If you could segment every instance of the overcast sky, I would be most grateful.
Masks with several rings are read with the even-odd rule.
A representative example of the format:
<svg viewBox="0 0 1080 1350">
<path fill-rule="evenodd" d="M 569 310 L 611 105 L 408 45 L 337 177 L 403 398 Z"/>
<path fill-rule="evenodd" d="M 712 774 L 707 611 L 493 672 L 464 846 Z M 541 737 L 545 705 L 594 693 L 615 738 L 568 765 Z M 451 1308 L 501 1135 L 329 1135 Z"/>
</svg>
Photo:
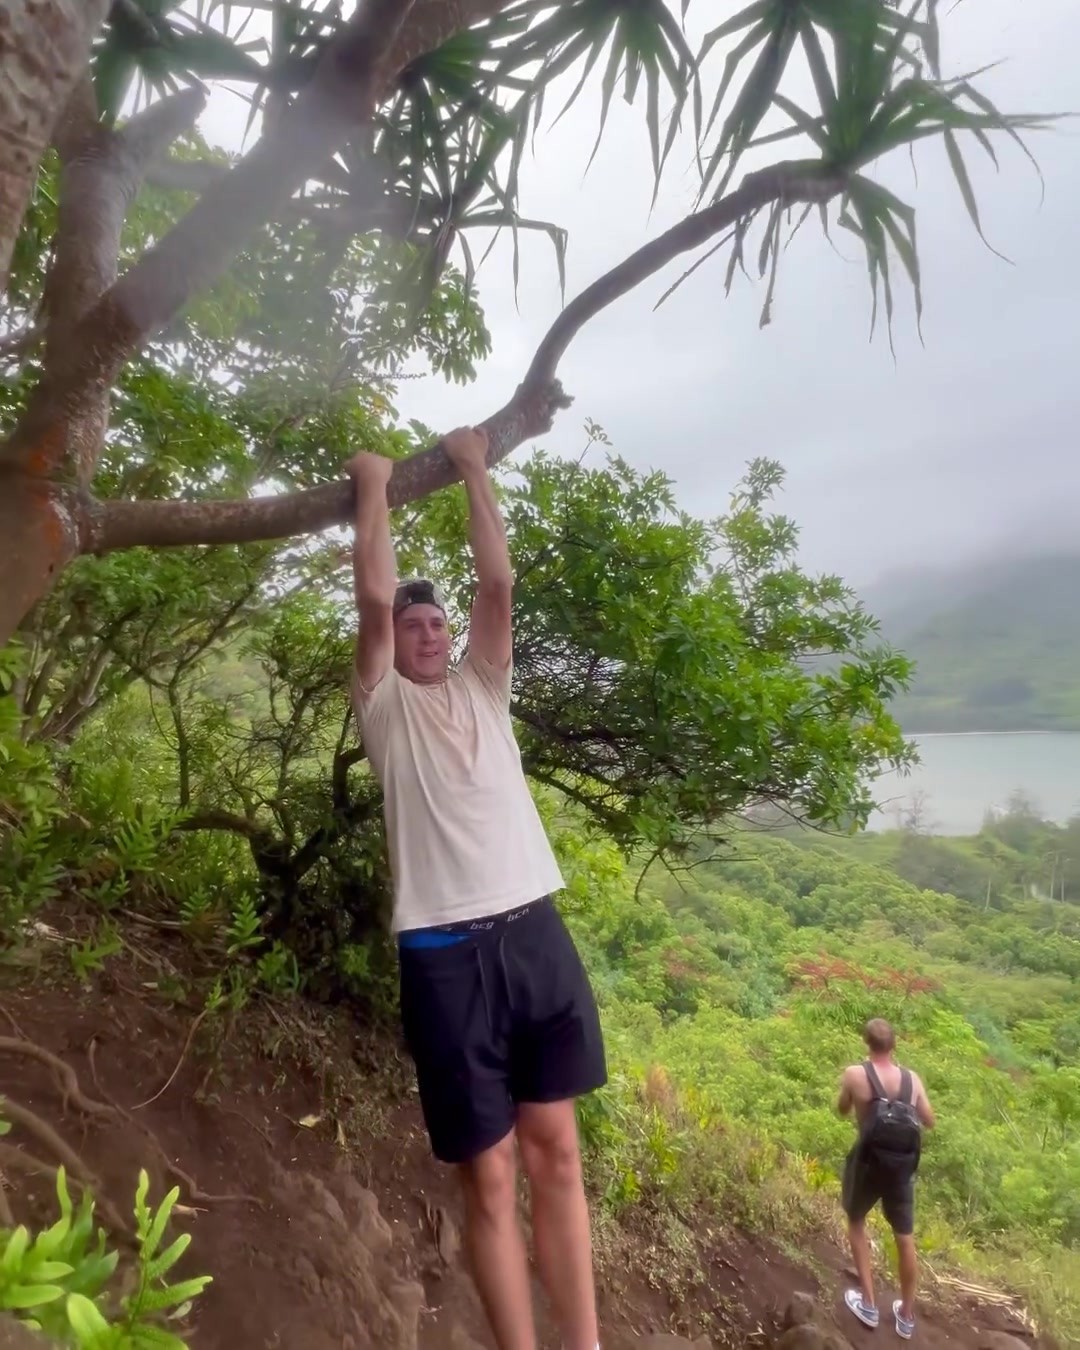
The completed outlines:
<svg viewBox="0 0 1080 1350">
<path fill-rule="evenodd" d="M 725 299 L 723 258 L 706 265 L 655 314 L 652 306 L 687 261 L 608 309 L 577 338 L 559 372 L 576 401 L 544 443 L 557 452 L 578 452 L 586 417 L 602 424 L 618 452 L 640 467 L 662 467 L 675 481 L 680 502 L 699 515 L 720 513 L 747 459 L 760 454 L 781 460 L 789 474 L 781 505 L 802 527 L 804 563 L 861 583 L 901 566 L 947 562 L 993 545 L 1074 539 L 1080 486 L 1080 122 L 1033 138 L 1047 193 L 1020 153 L 1002 144 L 1000 176 L 972 143 L 967 149 L 988 238 L 1014 265 L 989 253 L 974 232 L 939 144 L 919 147 L 917 186 L 905 155 L 874 172 L 918 208 L 925 304 L 921 347 L 907 287 L 900 290 L 893 359 L 883 330 L 868 344 L 870 304 L 864 257 L 840 231 L 838 257 L 811 220 L 783 259 L 772 326 L 758 330 L 763 285 L 741 279 Z M 538 136 L 536 157 L 523 170 L 523 215 L 553 220 L 569 229 L 569 296 L 689 210 L 695 183 L 675 162 L 650 219 L 651 170 L 642 109 L 615 103 L 601 153 L 583 178 L 598 116 L 599 94 L 592 90 L 555 129 Z M 1080 110 L 1080 0 L 967 0 L 943 18 L 945 72 L 959 73 L 1005 58 L 978 81 L 1004 111 Z M 515 307 L 508 252 L 493 252 L 478 281 L 495 347 L 476 384 L 462 390 L 433 378 L 403 385 L 399 411 L 440 428 L 481 419 L 509 398 L 561 302 L 549 242 L 524 239 L 519 307 Z M 208 139 L 237 150 L 247 108 L 219 91 L 201 124 Z"/>
</svg>

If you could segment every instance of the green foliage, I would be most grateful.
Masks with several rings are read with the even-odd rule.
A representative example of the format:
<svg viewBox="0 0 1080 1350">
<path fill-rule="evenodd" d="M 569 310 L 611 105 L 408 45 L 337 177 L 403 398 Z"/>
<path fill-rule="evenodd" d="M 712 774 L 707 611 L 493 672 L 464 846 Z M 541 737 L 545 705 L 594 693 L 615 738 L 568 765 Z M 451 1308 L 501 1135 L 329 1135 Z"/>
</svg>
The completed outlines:
<svg viewBox="0 0 1080 1350">
<path fill-rule="evenodd" d="M 730 814 L 781 800 L 797 817 L 840 825 L 865 819 L 871 805 L 867 783 L 884 763 L 904 765 L 911 756 L 886 712 L 886 702 L 907 679 L 907 662 L 878 643 L 874 622 L 836 577 L 811 577 L 798 568 L 796 528 L 769 508 L 783 473 L 772 462 L 755 461 L 720 521 L 700 521 L 674 509 L 671 483 L 662 473 L 639 474 L 614 455 L 602 467 L 569 466 L 541 455 L 524 465 L 502 496 L 515 566 L 515 703 L 524 763 L 532 778 L 574 796 L 616 840 L 665 848 L 682 841 L 688 831 L 719 831 Z M 444 581 L 459 613 L 467 613 L 470 591 L 461 500 L 446 496 L 423 511 L 425 549 L 408 548 L 402 568 L 429 569 Z M 837 660 L 832 672 L 806 660 L 828 652 Z"/>
<path fill-rule="evenodd" d="M 25 680 L 26 654 L 21 645 L 14 642 L 0 652 L 0 940 L 47 902 L 57 897 L 64 870 L 54 849 L 54 826 L 65 810 L 55 783 L 55 765 L 44 747 L 26 742 L 26 722 L 19 708 L 18 694 L 21 682 Z"/>
<path fill-rule="evenodd" d="M 115 926 L 106 920 L 101 922 L 92 934 L 82 942 L 70 949 L 70 957 L 73 970 L 77 977 L 85 983 L 91 975 L 101 970 L 106 959 L 121 952 L 124 948 L 123 939 Z"/>
<path fill-rule="evenodd" d="M 226 929 L 226 935 L 228 940 L 227 955 L 232 956 L 244 949 L 261 943 L 260 928 L 260 919 L 253 897 L 249 894 L 240 896 L 233 910 L 232 917 Z"/>
<path fill-rule="evenodd" d="M 71 1201 L 63 1168 L 59 1169 L 56 1185 L 60 1216 L 52 1227 L 33 1236 L 24 1225 L 0 1234 L 0 1310 L 12 1311 L 20 1321 L 50 1337 L 52 1344 L 84 1350 L 185 1350 L 185 1341 L 162 1325 L 163 1320 L 180 1323 L 211 1277 L 197 1277 L 169 1285 L 166 1277 L 190 1245 L 190 1235 L 182 1234 L 162 1250 L 165 1233 L 179 1193 L 174 1188 L 155 1209 L 148 1204 L 149 1177 L 141 1171 L 135 1201 L 137 1251 L 135 1291 L 121 1296 L 117 1287 L 118 1251 L 108 1251 L 104 1230 L 94 1230 L 94 1199 L 85 1190 L 77 1209 Z"/>
<path fill-rule="evenodd" d="M 3 1253 L 0 1257 L 0 1308 L 17 1311 L 21 1317 L 43 1330 L 53 1331 L 58 1313 L 51 1305 L 56 1305 L 69 1294 L 77 1293 L 95 1300 L 100 1296 L 114 1273 L 119 1258 L 116 1252 L 107 1252 L 104 1231 L 94 1233 L 92 1197 L 85 1191 L 77 1211 L 71 1202 L 64 1171 L 60 1168 L 56 1183 L 60 1216 L 54 1225 L 32 1237 L 25 1225 L 4 1233 Z"/>
<path fill-rule="evenodd" d="M 884 864 L 920 888 L 960 896 L 987 911 L 1000 911 L 1004 901 L 1038 915 L 1049 932 L 1074 937 L 1080 933 L 1080 817 L 1073 817 L 1062 825 L 1041 819 L 1034 805 L 1021 793 L 1014 793 L 1003 809 L 989 812 L 978 835 L 962 838 L 939 837 L 924 833 L 925 822 L 909 817 L 904 829 L 865 836 L 844 845 L 861 858 Z"/>
<path fill-rule="evenodd" d="M 698 1230 L 713 1214 L 794 1238 L 835 1221 L 840 1169 L 852 1129 L 834 1113 L 840 1071 L 861 1057 L 860 1028 L 870 1016 L 887 1016 L 899 1030 L 902 1058 L 922 1075 L 938 1113 L 939 1127 L 927 1139 L 918 1197 L 919 1244 L 935 1263 L 953 1263 L 1014 1284 L 1067 1342 L 1079 1332 L 1078 1279 L 1080 1155 L 1078 927 L 1073 937 L 1047 923 L 1063 906 L 1002 898 L 993 909 L 912 886 L 886 867 L 860 861 L 859 841 L 823 840 L 805 831 L 786 838 L 740 831 L 727 856 L 667 875 L 650 872 L 643 887 L 609 844 L 585 841 L 571 815 L 550 821 L 570 883 L 568 917 L 600 996 L 612 1075 L 608 1089 L 581 1105 L 581 1131 L 592 1189 L 611 1215 L 674 1214 Z"/>
<path fill-rule="evenodd" d="M 0 650 L 0 801 L 8 823 L 18 819 L 34 827 L 40 827 L 55 819 L 61 809 L 49 758 L 42 748 L 26 743 L 26 726 L 19 704 L 19 692 L 26 678 L 28 660 L 26 651 L 20 643 L 14 642 Z"/>
<path fill-rule="evenodd" d="M 892 267 L 902 267 L 913 289 L 917 319 L 922 317 L 922 291 L 914 208 L 861 172 L 882 156 L 930 137 L 942 139 L 964 203 L 981 236 L 978 208 L 957 135 L 968 132 L 997 164 L 989 133 L 1005 132 L 1020 144 L 1019 129 L 1036 129 L 1051 119 L 1034 116 L 1003 117 L 968 77 L 941 79 L 937 0 L 917 0 L 907 8 L 864 0 L 807 0 L 791 4 L 755 2 L 708 34 L 701 51 L 704 60 L 720 42 L 741 36 L 728 53 L 708 117 L 695 105 L 699 152 L 705 154 L 701 196 L 725 194 L 746 150 L 795 138 L 811 143 L 818 156 L 799 165 L 809 177 L 841 174 L 846 182 L 837 223 L 858 238 L 865 252 L 873 303 L 871 334 L 882 297 L 891 338 L 894 297 Z M 770 274 L 761 323 L 769 320 L 788 206 L 780 201 L 770 208 L 759 255 L 761 275 Z M 817 107 L 807 110 L 784 92 L 788 62 L 799 45 L 811 75 Z M 734 96 L 714 144 L 707 143 L 739 69 L 754 58 L 748 75 Z M 728 273 L 728 288 L 741 257 L 750 220 L 742 220 L 736 228 Z M 762 134 L 762 122 L 775 109 L 790 125 Z M 822 225 L 828 234 L 827 211 L 821 207 Z M 807 205 L 796 230 L 813 209 Z"/>
</svg>

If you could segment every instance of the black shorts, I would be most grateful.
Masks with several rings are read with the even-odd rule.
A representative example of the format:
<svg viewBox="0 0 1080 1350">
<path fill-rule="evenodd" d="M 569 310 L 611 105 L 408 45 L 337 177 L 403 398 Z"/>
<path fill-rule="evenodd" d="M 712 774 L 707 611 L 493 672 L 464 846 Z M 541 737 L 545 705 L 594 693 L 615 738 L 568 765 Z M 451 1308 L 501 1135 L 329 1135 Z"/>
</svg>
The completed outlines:
<svg viewBox="0 0 1080 1350">
<path fill-rule="evenodd" d="M 862 1159 L 857 1145 L 848 1155 L 843 1175 L 842 1200 L 844 1211 L 852 1222 L 861 1222 L 879 1201 L 885 1217 L 894 1232 L 901 1236 L 911 1235 L 914 1230 L 914 1175 L 899 1175 L 875 1168 Z"/>
<path fill-rule="evenodd" d="M 463 938 L 447 946 L 414 946 L 415 932 L 402 936 L 399 944 L 401 1013 L 406 1041 L 415 1063 L 424 1117 L 436 1158 L 453 1164 L 467 1161 L 503 1139 L 514 1127 L 518 1103 L 545 1103 L 577 1098 L 605 1084 L 606 1064 L 597 1008 L 583 965 L 554 903 L 547 897 L 508 914 L 433 930 Z"/>
</svg>

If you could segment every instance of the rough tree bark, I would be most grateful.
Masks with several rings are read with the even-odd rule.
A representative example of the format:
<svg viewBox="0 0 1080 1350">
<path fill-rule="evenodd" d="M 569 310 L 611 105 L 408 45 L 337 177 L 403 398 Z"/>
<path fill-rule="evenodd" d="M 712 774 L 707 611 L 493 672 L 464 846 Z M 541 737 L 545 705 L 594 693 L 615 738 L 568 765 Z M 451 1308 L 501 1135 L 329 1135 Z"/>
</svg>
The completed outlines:
<svg viewBox="0 0 1080 1350">
<path fill-rule="evenodd" d="M 46 371 L 64 364 L 73 345 L 80 341 L 79 326 L 117 279 L 121 235 L 128 208 L 151 163 L 183 132 L 194 125 L 206 101 L 203 92 L 189 89 L 152 105 L 116 132 L 99 125 L 94 91 L 88 79 L 79 84 L 58 126 L 56 140 L 61 162 L 58 222 L 53 262 L 44 295 Z M 48 467 L 53 476 L 67 475 L 88 488 L 103 444 L 109 416 L 110 384 L 99 381 L 73 393 L 65 408 L 66 438 L 49 446 Z"/>
<path fill-rule="evenodd" d="M 109 0 L 2 0 L 0 7 L 0 291 L 5 287 L 13 248 L 33 188 L 39 163 L 49 144 L 55 124 L 88 61 L 91 41 L 105 16 Z"/>
</svg>

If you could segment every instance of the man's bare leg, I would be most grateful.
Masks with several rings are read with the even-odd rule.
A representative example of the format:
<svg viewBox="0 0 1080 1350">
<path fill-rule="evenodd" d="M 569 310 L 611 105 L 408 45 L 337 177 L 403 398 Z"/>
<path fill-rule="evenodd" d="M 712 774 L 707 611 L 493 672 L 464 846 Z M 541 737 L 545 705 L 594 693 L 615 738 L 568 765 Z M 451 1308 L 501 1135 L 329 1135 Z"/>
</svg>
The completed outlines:
<svg viewBox="0 0 1080 1350">
<path fill-rule="evenodd" d="M 917 1256 L 915 1243 L 913 1235 L 895 1234 L 901 1291 L 901 1316 L 907 1321 L 914 1321 L 914 1309 L 917 1280 Z"/>
<path fill-rule="evenodd" d="M 499 1143 L 460 1168 L 465 1204 L 465 1243 L 477 1288 L 499 1350 L 537 1350 L 526 1248 L 517 1212 L 514 1136 L 512 1132 Z"/>
<path fill-rule="evenodd" d="M 871 1254 L 864 1220 L 850 1220 L 848 1227 L 848 1232 L 850 1245 L 864 1305 L 868 1308 L 876 1307 Z"/>
<path fill-rule="evenodd" d="M 563 1338 L 564 1350 L 597 1350 L 598 1332 L 589 1217 L 583 1182 L 573 1101 L 552 1103 L 526 1103 L 519 1105 L 518 1142 L 530 1186 L 532 1222 L 538 1268 Z"/>
</svg>

